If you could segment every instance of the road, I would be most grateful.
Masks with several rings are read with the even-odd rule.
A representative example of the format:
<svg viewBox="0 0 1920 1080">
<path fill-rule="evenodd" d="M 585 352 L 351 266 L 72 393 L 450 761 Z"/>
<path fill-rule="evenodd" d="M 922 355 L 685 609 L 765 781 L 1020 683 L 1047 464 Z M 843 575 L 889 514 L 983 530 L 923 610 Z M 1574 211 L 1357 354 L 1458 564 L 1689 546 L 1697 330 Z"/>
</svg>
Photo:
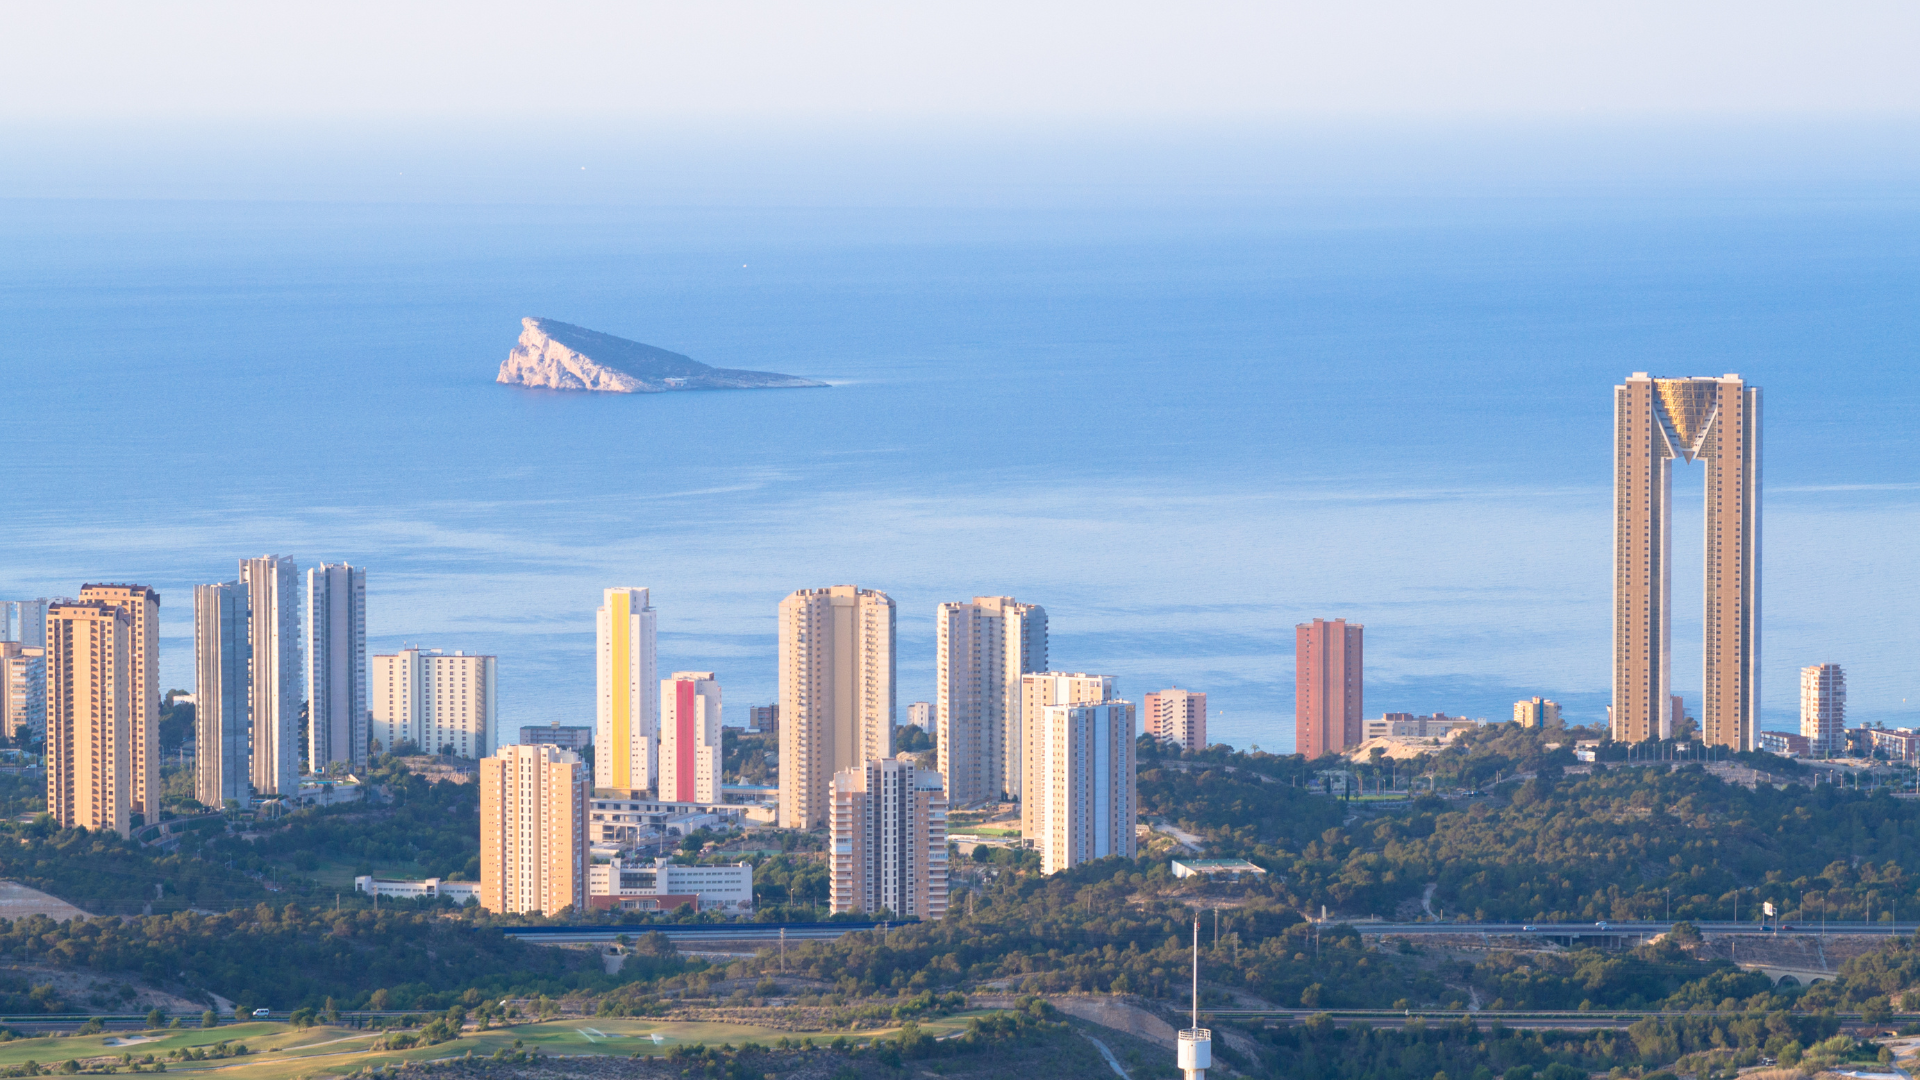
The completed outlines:
<svg viewBox="0 0 1920 1080">
<path fill-rule="evenodd" d="M 738 923 L 620 925 L 565 927 L 508 927 L 503 932 L 505 936 L 545 944 L 610 943 L 623 935 L 632 938 L 655 932 L 662 933 L 677 943 L 730 942 L 778 943 L 784 928 L 786 941 L 831 940 L 852 933 L 887 926 L 896 928 L 911 924 L 906 922 L 882 923 L 869 922 L 788 924 L 742 922 Z"/>
<path fill-rule="evenodd" d="M 1469 1018 L 1482 1026 L 1496 1022 L 1515 1029 L 1573 1031 L 1623 1029 L 1647 1017 L 1673 1017 L 1711 1015 L 1744 1016 L 1744 1013 L 1702 1013 L 1646 1011 L 1536 1012 L 1400 1012 L 1380 1010 L 1244 1009 L 1202 1009 L 1202 1016 L 1245 1021 L 1272 1020 L 1298 1024 L 1315 1015 L 1326 1015 L 1338 1028 L 1364 1024 L 1377 1028 L 1399 1029 L 1417 1020 L 1428 1025 L 1443 1025 Z M 1920 1019 L 1920 1014 L 1899 1014 L 1885 1026 L 1896 1026 Z M 1859 1014 L 1839 1014 L 1844 1022 L 1859 1023 Z"/>
<path fill-rule="evenodd" d="M 1471 935 L 1513 937 L 1609 937 L 1630 938 L 1653 937 L 1667 932 L 1678 922 L 1608 922 L 1602 925 L 1591 922 L 1552 923 L 1488 922 L 1428 922 L 1400 923 L 1355 921 L 1346 924 L 1364 936 L 1387 935 Z M 1914 934 L 1920 923 L 1816 922 L 1796 921 L 1779 930 L 1762 930 L 1757 923 L 1699 922 L 1691 924 L 1705 937 L 1739 936 L 1776 937 L 1835 935 L 1842 934 L 1888 936 Z"/>
</svg>

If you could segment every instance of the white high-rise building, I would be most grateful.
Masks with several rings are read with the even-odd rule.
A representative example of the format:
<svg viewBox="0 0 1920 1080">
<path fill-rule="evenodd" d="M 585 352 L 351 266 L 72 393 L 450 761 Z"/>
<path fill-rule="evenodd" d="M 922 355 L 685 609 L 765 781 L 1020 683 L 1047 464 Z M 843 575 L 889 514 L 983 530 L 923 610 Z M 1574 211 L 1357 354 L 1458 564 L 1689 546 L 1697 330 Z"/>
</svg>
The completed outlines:
<svg viewBox="0 0 1920 1080">
<path fill-rule="evenodd" d="M 1839 664 L 1822 664 L 1804 667 L 1801 672 L 1801 733 L 1808 741 L 1810 755 L 1821 757 L 1840 755 L 1846 751 L 1845 722 L 1846 685 L 1844 671 Z"/>
<path fill-rule="evenodd" d="M 251 800 L 249 654 L 247 593 L 238 581 L 194 586 L 195 648 L 195 689 L 196 799 L 208 808 L 220 809 L 231 799 L 243 808 Z"/>
<path fill-rule="evenodd" d="M 345 564 L 322 564 L 307 571 L 306 646 L 308 701 L 308 766 L 312 773 L 323 774 L 336 762 L 356 771 L 367 767 L 370 714 L 365 618 L 366 570 Z"/>
<path fill-rule="evenodd" d="M 1137 793 L 1134 765 L 1135 715 L 1133 704 L 1123 701 L 1045 706 L 1041 713 L 1033 802 L 1037 807 L 1038 835 L 1033 837 L 1040 852 L 1043 873 L 1051 874 L 1094 859 L 1112 856 L 1135 857 L 1136 851 L 1135 824 Z"/>
<path fill-rule="evenodd" d="M 414 743 L 422 754 L 444 753 L 477 760 L 494 752 L 497 723 L 497 657 L 408 647 L 394 654 L 373 657 L 371 694 L 371 733 L 386 753 L 403 743 Z"/>
<path fill-rule="evenodd" d="M 896 711 L 895 606 L 886 593 L 850 585 L 795 591 L 779 604 L 779 823 L 782 827 L 810 829 L 827 823 L 834 774 L 872 760 L 891 757 Z"/>
<path fill-rule="evenodd" d="M 249 655 L 249 707 L 252 724 L 251 777 L 255 796 L 296 794 L 298 788 L 301 752 L 299 711 L 304 697 L 304 667 L 301 658 L 298 569 L 293 559 L 271 555 L 239 561 L 239 583 L 247 592 Z"/>
<path fill-rule="evenodd" d="M 1113 700 L 1116 696 L 1113 676 L 1058 672 L 1030 673 L 1021 677 L 1023 741 L 1023 791 L 1034 790 L 1041 749 L 1039 734 L 1045 708 L 1055 705 Z M 1032 840 L 1039 836 L 1040 802 L 1035 798 L 1021 798 L 1023 836 Z"/>
<path fill-rule="evenodd" d="M 635 793 L 654 787 L 659 729 L 657 706 L 656 610 L 651 606 L 648 588 L 606 588 L 602 605 L 597 612 L 597 706 L 595 743 L 594 788 Z"/>
<path fill-rule="evenodd" d="M 30 732 L 30 737 L 43 737 L 45 732 L 45 651 L 43 646 L 31 646 L 15 641 L 0 641 L 0 735 L 17 739 L 22 731 Z M 44 628 L 39 639 L 45 642 Z"/>
<path fill-rule="evenodd" d="M 660 730 L 658 754 L 658 796 L 661 801 L 688 803 L 719 803 L 722 753 L 722 711 L 721 688 L 713 672 L 677 672 L 660 684 Z"/>
<path fill-rule="evenodd" d="M 1021 676 L 1047 668 L 1047 616 L 1039 605 L 1017 603 L 1010 597 L 976 597 L 969 603 L 942 603 L 937 610 L 937 684 L 935 706 L 939 762 L 951 806 L 962 807 L 997 803 L 1003 795 L 1016 798 L 1021 796 L 1023 744 Z"/>
<path fill-rule="evenodd" d="M 908 718 L 907 723 L 911 726 L 917 727 L 930 736 L 935 735 L 937 730 L 935 720 L 934 706 L 929 702 L 913 702 L 908 707 L 907 712 Z"/>
<path fill-rule="evenodd" d="M 875 913 L 887 910 L 897 916 L 939 920 L 947 913 L 948 893 L 946 822 L 947 803 L 939 773 L 918 768 L 910 757 L 873 760 L 836 773 L 832 782 L 831 819 L 831 901 L 833 913 Z"/>
<path fill-rule="evenodd" d="M 13 642 L 36 649 L 43 649 L 46 642 L 46 619 L 48 606 L 52 601 L 46 598 L 15 601 L 0 601 L 0 642 Z"/>
</svg>

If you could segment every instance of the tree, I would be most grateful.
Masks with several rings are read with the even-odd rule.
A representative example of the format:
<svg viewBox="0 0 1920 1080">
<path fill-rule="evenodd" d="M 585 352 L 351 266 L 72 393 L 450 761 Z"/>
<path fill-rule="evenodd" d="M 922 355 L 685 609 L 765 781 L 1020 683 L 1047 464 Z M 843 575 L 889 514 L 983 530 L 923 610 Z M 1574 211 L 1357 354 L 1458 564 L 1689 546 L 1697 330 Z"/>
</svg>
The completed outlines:
<svg viewBox="0 0 1920 1080">
<path fill-rule="evenodd" d="M 212 1009 L 208 1009 L 202 1014 L 201 1024 L 202 1028 L 211 1029 L 219 1026 L 219 1017 L 216 1011 Z"/>
<path fill-rule="evenodd" d="M 156 1007 L 147 1014 L 145 1024 L 148 1029 L 156 1029 L 163 1028 L 167 1025 L 168 1019 L 167 1014 L 162 1010 Z"/>
</svg>

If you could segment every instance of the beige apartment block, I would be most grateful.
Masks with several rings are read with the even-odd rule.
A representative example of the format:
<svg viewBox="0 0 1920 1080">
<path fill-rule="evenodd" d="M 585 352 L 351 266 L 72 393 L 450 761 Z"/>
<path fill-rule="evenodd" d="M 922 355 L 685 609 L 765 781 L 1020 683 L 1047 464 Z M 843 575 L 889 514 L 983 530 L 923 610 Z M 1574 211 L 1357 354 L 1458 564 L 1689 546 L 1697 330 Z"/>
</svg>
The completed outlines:
<svg viewBox="0 0 1920 1080">
<path fill-rule="evenodd" d="M 1134 857 L 1136 850 L 1135 821 L 1138 802 L 1134 764 L 1135 712 L 1132 703 L 1112 700 L 1095 703 L 1052 705 L 1042 708 L 1037 743 L 1039 753 L 1032 791 L 1038 828 L 1035 840 L 1040 853 L 1043 873 L 1051 874 L 1091 860 L 1111 856 Z"/>
<path fill-rule="evenodd" d="M 251 737 L 247 589 L 239 581 L 198 585 L 194 589 L 195 649 L 195 682 L 196 800 L 208 808 L 221 809 L 230 801 L 241 808 L 251 801 L 250 741 Z"/>
<path fill-rule="evenodd" d="M 1846 752 L 1845 719 L 1846 686 L 1844 670 L 1837 663 L 1807 666 L 1801 670 L 1800 697 L 1801 733 L 1808 741 L 1810 754 L 1823 757 L 1842 755 Z"/>
<path fill-rule="evenodd" d="M 605 792 L 635 795 L 655 787 L 659 733 L 657 655 L 657 613 L 651 604 L 649 588 L 617 587 L 604 590 L 602 606 L 596 612 L 596 678 L 595 787 Z"/>
<path fill-rule="evenodd" d="M 408 647 L 394 654 L 374 656 L 372 668 L 372 738 L 379 740 L 384 753 L 406 740 L 415 743 L 423 754 L 449 751 L 455 756 L 480 760 L 494 749 L 497 714 L 497 657 Z"/>
<path fill-rule="evenodd" d="M 98 602 L 62 602 L 48 606 L 46 639 L 47 711 L 47 810 L 60 825 L 129 835 L 132 782 L 132 623 L 127 613 L 116 604 Z"/>
<path fill-rule="evenodd" d="M 1309 760 L 1354 749 L 1362 740 L 1364 626 L 1339 620 L 1316 619 L 1296 626 L 1296 748 Z"/>
<path fill-rule="evenodd" d="M 1561 727 L 1560 706 L 1554 701 L 1537 697 L 1515 703 L 1513 711 L 1514 723 L 1534 728 Z"/>
<path fill-rule="evenodd" d="M 1039 672 L 1021 676 L 1021 688 L 1023 793 L 1033 791 L 1041 756 L 1040 728 L 1045 708 L 1056 705 L 1115 700 L 1113 676 L 1058 672 Z M 1040 804 L 1039 799 L 1023 797 L 1021 801 L 1023 838 L 1038 841 Z"/>
<path fill-rule="evenodd" d="M 831 821 L 831 901 L 833 913 L 875 913 L 887 910 L 897 916 L 934 920 L 945 917 L 948 901 L 947 801 L 939 773 L 917 767 L 909 756 L 876 760 L 836 772 L 832 784 Z"/>
<path fill-rule="evenodd" d="M 1207 747 L 1206 726 L 1206 693 L 1170 688 L 1162 691 L 1150 692 L 1143 697 L 1142 711 L 1145 732 L 1160 741 L 1177 746 L 1184 750 L 1198 750 Z"/>
<path fill-rule="evenodd" d="M 778 609 L 779 653 L 779 824 L 783 827 L 809 829 L 829 823 L 832 777 L 839 771 L 891 756 L 896 703 L 895 605 L 885 593 L 849 585 L 797 591 L 782 600 Z"/>
<path fill-rule="evenodd" d="M 996 804 L 1003 795 L 1019 799 L 1022 785 L 1022 675 L 1045 670 L 1047 659 L 1047 614 L 1042 606 L 1016 603 L 1011 597 L 976 597 L 969 603 L 940 603 L 936 615 L 937 653 L 935 727 L 939 765 L 951 805 L 958 807 Z"/>
<path fill-rule="evenodd" d="M 660 684 L 660 737 L 658 755 L 658 796 L 661 801 L 714 804 L 719 802 L 723 745 L 722 691 L 714 672 L 676 672 Z"/>
<path fill-rule="evenodd" d="M 239 583 L 246 593 L 248 617 L 249 714 L 252 726 L 250 761 L 254 796 L 291 795 L 297 793 L 301 753 L 299 711 L 305 698 L 304 667 L 301 657 L 300 594 L 298 568 L 293 559 L 272 555 L 239 560 Z"/>
<path fill-rule="evenodd" d="M 1671 618 L 1671 469 L 1676 459 L 1706 463 L 1702 729 L 1705 744 L 1743 750 L 1755 749 L 1759 711 L 1761 392 L 1738 377 L 1654 378 L 1640 371 L 1614 389 L 1614 578 L 1612 738 L 1636 743 L 1672 735 Z"/>
<path fill-rule="evenodd" d="M 148 823 L 158 820 L 160 791 L 158 737 L 160 694 L 158 683 L 158 639 L 160 595 L 148 586 L 125 584 L 89 584 L 82 587 L 78 598 L 83 602 L 106 603 L 117 607 L 130 617 L 130 643 L 128 685 L 130 740 L 128 751 L 131 774 L 130 809 Z"/>
<path fill-rule="evenodd" d="M 587 822 L 591 780 L 580 757 L 569 751 L 543 744 L 506 746 L 480 763 L 481 807 L 481 906 L 494 913 L 538 913 L 553 917 L 568 907 L 583 911 L 588 905 L 588 851 Z"/>
<path fill-rule="evenodd" d="M 45 634 L 43 625 L 36 639 L 40 644 L 30 646 L 14 641 L 0 641 L 0 735 L 11 738 L 28 738 L 45 734 Z"/>
</svg>

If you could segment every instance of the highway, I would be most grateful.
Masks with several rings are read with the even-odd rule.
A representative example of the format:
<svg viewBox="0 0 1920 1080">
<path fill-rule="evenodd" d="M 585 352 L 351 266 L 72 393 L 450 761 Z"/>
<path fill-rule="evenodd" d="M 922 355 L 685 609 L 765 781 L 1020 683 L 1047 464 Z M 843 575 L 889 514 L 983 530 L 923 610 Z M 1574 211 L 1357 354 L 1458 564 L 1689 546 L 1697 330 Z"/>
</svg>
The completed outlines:
<svg viewBox="0 0 1920 1080">
<path fill-rule="evenodd" d="M 1706 1013 L 1600 1010 L 1586 1012 L 1554 1011 L 1405 1012 L 1384 1010 L 1242 1009 L 1200 1009 L 1201 1015 L 1244 1021 L 1272 1020 L 1298 1024 L 1315 1015 L 1326 1015 L 1337 1028 L 1363 1024 L 1377 1028 L 1399 1029 L 1416 1021 L 1436 1027 L 1469 1019 L 1482 1026 L 1497 1023 L 1513 1029 L 1577 1031 L 1624 1029 L 1645 1018 L 1714 1015 L 1741 1016 L 1745 1013 Z M 1893 1027 L 1920 1020 L 1920 1014 L 1898 1014 L 1883 1026 Z M 1841 1013 L 1840 1018 L 1849 1024 L 1861 1022 L 1858 1013 Z"/>
<path fill-rule="evenodd" d="M 655 932 L 662 933 L 678 944 L 719 941 L 734 942 L 779 943 L 784 929 L 787 942 L 836 939 L 847 934 L 885 926 L 896 928 L 912 924 L 910 920 L 887 923 L 869 922 L 824 923 L 737 923 L 549 926 L 509 927 L 503 930 L 505 936 L 542 944 L 611 943 L 624 934 L 631 938 Z"/>
<path fill-rule="evenodd" d="M 1678 921 L 1596 922 L 1422 922 L 1398 923 L 1367 921 L 1336 922 L 1331 920 L 1326 925 L 1347 925 L 1364 936 L 1385 935 L 1465 935 L 1515 937 L 1652 937 L 1668 932 Z M 1691 924 L 1705 937 L 1738 936 L 1767 937 L 1844 934 L 1890 936 L 1914 933 L 1920 924 L 1909 922 L 1821 922 L 1817 919 L 1788 921 L 1777 929 L 1762 929 L 1757 922 L 1696 922 Z"/>
</svg>

